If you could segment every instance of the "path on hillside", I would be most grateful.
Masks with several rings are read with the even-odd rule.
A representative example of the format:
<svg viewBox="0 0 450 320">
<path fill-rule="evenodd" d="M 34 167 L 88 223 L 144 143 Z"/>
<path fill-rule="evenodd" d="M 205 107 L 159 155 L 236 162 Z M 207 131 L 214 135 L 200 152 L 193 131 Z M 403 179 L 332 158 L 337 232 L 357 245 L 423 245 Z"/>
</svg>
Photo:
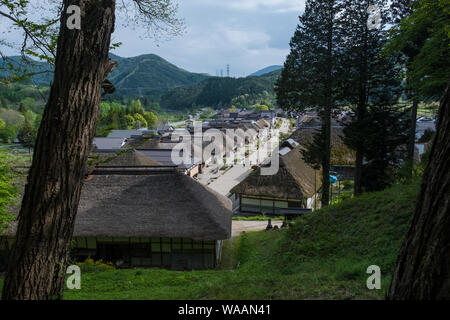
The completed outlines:
<svg viewBox="0 0 450 320">
<path fill-rule="evenodd" d="M 232 220 L 232 235 L 230 239 L 225 240 L 222 253 L 222 259 L 218 269 L 225 270 L 235 269 L 235 266 L 233 262 L 234 248 L 235 241 L 242 232 L 257 231 L 261 231 L 266 229 L 268 222 L 266 221 L 252 221 Z M 272 222 L 272 226 L 277 226 L 281 229 L 282 221 L 277 220 Z"/>
<path fill-rule="evenodd" d="M 269 221 L 253 221 L 237 220 L 233 220 L 232 223 L 232 237 L 236 237 L 240 235 L 244 230 L 246 232 L 251 231 L 258 231 L 265 230 L 267 226 L 268 222 Z M 272 226 L 277 226 L 280 228 L 282 224 L 282 220 L 275 220 L 277 221 L 272 221 Z"/>
</svg>

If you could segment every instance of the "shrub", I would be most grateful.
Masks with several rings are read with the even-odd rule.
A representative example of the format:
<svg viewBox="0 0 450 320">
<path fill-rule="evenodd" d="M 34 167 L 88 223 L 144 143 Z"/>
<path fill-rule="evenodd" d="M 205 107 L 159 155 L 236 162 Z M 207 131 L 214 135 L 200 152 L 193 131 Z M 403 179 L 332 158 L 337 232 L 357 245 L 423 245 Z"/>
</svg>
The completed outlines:
<svg viewBox="0 0 450 320">
<path fill-rule="evenodd" d="M 76 264 L 80 267 L 80 268 L 82 272 L 100 272 L 114 269 L 113 263 L 109 262 L 106 263 L 102 261 L 104 260 L 99 260 L 95 261 L 95 260 L 91 258 L 87 258 L 84 262 L 80 262 Z"/>
</svg>

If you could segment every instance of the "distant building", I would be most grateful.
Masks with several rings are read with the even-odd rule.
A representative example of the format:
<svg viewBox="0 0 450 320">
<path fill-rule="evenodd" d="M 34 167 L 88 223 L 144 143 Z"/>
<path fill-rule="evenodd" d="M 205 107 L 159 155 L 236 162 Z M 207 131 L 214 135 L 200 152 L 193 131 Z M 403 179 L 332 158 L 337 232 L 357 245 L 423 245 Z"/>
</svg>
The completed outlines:
<svg viewBox="0 0 450 320">
<path fill-rule="evenodd" d="M 107 138 L 122 138 L 127 139 L 141 137 L 144 135 L 148 135 L 148 136 L 157 134 L 156 133 L 156 131 L 143 128 L 144 129 L 132 130 L 113 130 L 108 134 Z"/>
<path fill-rule="evenodd" d="M 125 145 L 128 139 L 124 138 L 120 137 L 121 138 L 94 138 L 93 145 L 93 151 L 96 152 L 116 152 L 122 150 L 122 149 Z"/>
</svg>

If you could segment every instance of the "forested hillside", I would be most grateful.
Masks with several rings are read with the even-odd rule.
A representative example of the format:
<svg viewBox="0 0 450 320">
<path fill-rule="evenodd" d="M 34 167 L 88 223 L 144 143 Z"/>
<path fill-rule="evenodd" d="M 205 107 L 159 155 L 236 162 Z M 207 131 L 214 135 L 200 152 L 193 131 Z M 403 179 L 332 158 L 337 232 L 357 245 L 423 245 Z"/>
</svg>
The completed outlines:
<svg viewBox="0 0 450 320">
<path fill-rule="evenodd" d="M 251 74 L 250 76 L 259 76 L 275 71 L 279 70 L 283 68 L 283 66 L 275 65 L 271 66 L 270 66 L 257 71 Z"/>
<path fill-rule="evenodd" d="M 192 73 L 177 67 L 157 55 L 151 54 L 128 58 L 123 58 L 110 53 L 110 58 L 120 63 L 109 76 L 109 80 L 113 83 L 116 89 L 115 96 L 122 96 L 133 98 L 145 96 L 149 96 L 153 99 L 157 99 L 170 90 L 177 87 L 193 85 L 210 77 L 204 74 Z M 28 59 L 30 64 L 24 63 L 20 57 L 11 57 L 6 61 L 0 59 L 0 77 L 10 74 L 10 63 L 15 70 L 20 69 L 25 69 L 27 74 L 35 74 L 24 83 L 40 86 L 48 86 L 53 78 L 53 67 L 49 64 Z"/>
<path fill-rule="evenodd" d="M 171 89 L 182 86 L 187 86 L 195 84 L 209 77 L 208 75 L 188 72 L 188 71 L 181 69 L 158 56 L 153 54 L 142 55 L 137 57 L 125 58 L 110 54 L 111 58 L 119 63 L 118 67 L 110 74 L 109 79 L 115 86 L 117 94 L 129 97 L 136 97 L 149 96 L 156 100 Z"/>
<path fill-rule="evenodd" d="M 269 99 L 274 98 L 274 85 L 281 73 L 280 69 L 262 76 L 241 78 L 210 78 L 194 86 L 175 88 L 161 98 L 161 107 L 176 110 L 189 109 L 195 106 L 224 107 L 231 106 L 234 99 L 245 96 L 247 101 L 251 100 L 253 104 L 261 103 L 260 99 L 267 99 L 268 94 Z"/>
</svg>

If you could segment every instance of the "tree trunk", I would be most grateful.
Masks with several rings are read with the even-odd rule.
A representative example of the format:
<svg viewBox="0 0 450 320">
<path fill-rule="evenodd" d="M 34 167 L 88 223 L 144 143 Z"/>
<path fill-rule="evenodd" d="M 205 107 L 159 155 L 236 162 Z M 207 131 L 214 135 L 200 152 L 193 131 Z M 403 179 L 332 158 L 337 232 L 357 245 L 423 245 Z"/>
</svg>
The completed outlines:
<svg viewBox="0 0 450 320">
<path fill-rule="evenodd" d="M 361 151 L 361 148 L 357 148 L 356 152 L 355 161 L 355 166 L 354 187 L 354 196 L 358 196 L 362 194 L 362 179 L 363 159 L 363 151 Z"/>
<path fill-rule="evenodd" d="M 359 93 L 357 110 L 356 112 L 357 120 L 359 124 L 360 132 L 364 132 L 363 129 L 365 122 L 367 107 L 367 103 L 368 95 L 367 91 L 368 81 L 368 44 L 369 32 L 366 24 L 364 26 L 364 30 L 362 39 L 363 43 L 359 64 Z M 362 194 L 362 185 L 363 163 L 365 153 L 364 146 L 366 138 L 359 134 L 358 142 L 356 148 L 354 188 L 354 196 L 358 196 Z M 367 7 L 369 6 L 369 1 L 366 1 Z"/>
<path fill-rule="evenodd" d="M 417 98 L 414 98 L 413 103 L 413 105 L 411 111 L 411 121 L 410 134 L 408 146 L 408 150 L 407 161 L 410 167 L 408 169 L 408 174 L 409 178 L 411 178 L 414 164 L 414 159 L 416 136 L 416 126 L 417 120 L 418 104 L 419 102 Z"/>
<path fill-rule="evenodd" d="M 324 113 L 322 129 L 324 133 L 325 143 L 324 148 L 324 152 L 322 162 L 322 188 L 321 203 L 322 207 L 328 206 L 330 199 L 330 157 L 331 151 L 330 153 L 331 143 L 331 107 L 327 106 Z"/>
<path fill-rule="evenodd" d="M 436 135 L 433 142 L 428 165 L 425 171 L 413 221 L 399 254 L 397 265 L 388 294 L 387 299 L 423 299 L 427 300 L 436 299 L 450 299 L 450 174 L 450 83 L 441 102 Z"/>
<path fill-rule="evenodd" d="M 322 160 L 322 168 L 323 172 L 322 179 L 322 193 L 321 202 L 323 208 L 330 203 L 330 177 L 331 151 L 331 120 L 333 101 L 333 67 L 334 69 L 333 60 L 333 37 L 334 27 L 333 23 L 334 15 L 333 9 L 334 1 L 330 1 L 328 4 L 328 10 L 327 41 L 327 73 L 326 96 L 326 105 L 323 116 L 322 123 L 322 130 L 324 137 L 324 152 Z"/>
<path fill-rule="evenodd" d="M 115 0 L 94 1 L 90 0 L 64 0 L 64 10 L 62 16 L 56 56 L 54 80 L 51 89 L 49 100 L 46 106 L 35 147 L 33 161 L 29 174 L 21 209 L 16 237 L 3 290 L 3 299 L 11 300 L 22 299 L 50 299 L 59 298 L 64 288 L 64 279 L 76 214 L 88 158 L 100 110 L 102 83 L 114 65 L 108 58 L 111 34 L 114 29 Z M 81 30 L 70 30 L 65 26 L 68 17 L 66 13 L 68 5 L 79 5 L 82 13 Z"/>
</svg>

